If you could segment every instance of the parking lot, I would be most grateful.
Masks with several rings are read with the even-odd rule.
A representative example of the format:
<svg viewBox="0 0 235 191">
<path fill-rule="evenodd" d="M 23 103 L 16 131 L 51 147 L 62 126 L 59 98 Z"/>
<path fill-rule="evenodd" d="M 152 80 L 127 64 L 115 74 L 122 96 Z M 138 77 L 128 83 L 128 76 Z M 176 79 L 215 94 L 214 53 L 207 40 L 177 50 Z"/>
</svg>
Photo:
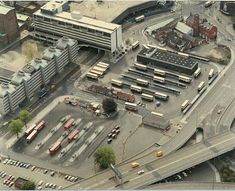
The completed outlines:
<svg viewBox="0 0 235 191">
<path fill-rule="evenodd" d="M 173 118 L 177 117 L 181 115 L 181 106 L 185 100 L 192 101 L 198 93 L 198 87 L 201 82 L 205 81 L 205 86 L 209 86 L 208 83 L 208 76 L 211 69 L 213 69 L 215 74 L 218 71 L 216 66 L 210 62 L 203 62 L 198 61 L 198 66 L 201 70 L 200 74 L 196 79 L 193 75 L 190 76 L 167 69 L 153 66 L 154 65 L 147 65 L 149 68 L 145 70 L 141 70 L 135 66 L 137 53 L 142 49 L 140 48 L 136 50 L 130 50 L 130 53 L 126 55 L 125 59 L 120 60 L 119 63 L 113 64 L 109 67 L 112 68 L 101 78 L 97 81 L 84 80 L 83 83 L 86 85 L 83 85 L 87 87 L 94 83 L 106 86 L 115 88 L 134 95 L 135 97 L 135 103 L 139 103 L 139 105 L 145 108 L 150 111 L 153 111 L 161 113 L 165 115 L 169 118 Z M 157 93 L 163 94 L 169 97 L 167 101 L 155 97 L 152 101 L 147 101 L 141 98 L 141 93 L 149 94 L 154 96 L 154 92 L 159 92 Z M 154 73 L 154 69 L 163 70 L 170 75 L 161 76 Z M 191 79 L 190 83 L 177 79 L 179 75 L 187 77 Z M 155 77 L 164 77 L 165 81 L 164 83 L 157 82 L 152 79 Z M 149 85 L 143 85 L 138 83 L 136 79 L 140 79 L 148 81 Z M 143 89 L 141 92 L 131 90 L 131 86 L 137 86 Z M 112 79 L 116 80 L 122 83 L 122 85 L 116 85 L 111 84 Z"/>
</svg>

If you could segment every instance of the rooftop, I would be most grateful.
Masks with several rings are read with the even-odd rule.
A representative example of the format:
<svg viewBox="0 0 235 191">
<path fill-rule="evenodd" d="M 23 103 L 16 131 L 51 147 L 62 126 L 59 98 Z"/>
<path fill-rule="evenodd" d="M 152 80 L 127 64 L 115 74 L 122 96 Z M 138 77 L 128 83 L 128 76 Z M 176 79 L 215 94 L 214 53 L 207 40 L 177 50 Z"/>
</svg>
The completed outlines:
<svg viewBox="0 0 235 191">
<path fill-rule="evenodd" d="M 178 22 L 175 28 L 177 30 L 185 34 L 188 34 L 191 30 L 192 32 L 192 28 L 187 25 L 186 24 L 182 22 Z"/>
<path fill-rule="evenodd" d="M 136 0 L 122 1 L 124 0 L 116 1 L 104 1 L 100 3 L 99 3 L 95 0 L 88 0 L 90 1 L 77 2 L 73 2 L 70 4 L 71 10 L 72 11 L 78 11 L 82 13 L 83 15 L 91 18 L 95 18 L 106 22 L 111 22 L 118 16 L 123 12 L 129 8 L 133 6 L 136 6 L 151 0 Z M 104 11 L 105 9 L 105 13 Z"/>
<path fill-rule="evenodd" d="M 180 65 L 183 67 L 188 68 L 192 68 L 197 62 L 194 60 L 190 58 L 186 57 L 182 55 L 179 55 L 176 53 L 171 52 L 158 49 L 156 49 L 152 48 L 150 52 L 146 52 L 148 51 L 146 49 L 142 49 L 139 53 L 138 56 L 146 57 L 147 58 L 154 60 L 163 62 L 167 64 Z"/>
<path fill-rule="evenodd" d="M 46 17 L 52 19 L 53 19 L 64 22 L 85 27 L 87 27 L 91 28 L 95 30 L 99 30 L 102 29 L 102 31 L 109 33 L 115 30 L 116 28 L 120 27 L 120 25 L 109 23 L 103 21 L 90 18 L 83 16 L 78 12 L 71 12 L 73 13 L 65 12 L 58 13 L 54 16 L 42 13 L 41 10 L 38 10 L 38 11 L 34 13 L 34 15 Z"/>
<path fill-rule="evenodd" d="M 0 14 L 3 14 L 4 15 L 8 13 L 9 11 L 14 10 L 14 8 L 1 4 L 0 5 Z"/>
<path fill-rule="evenodd" d="M 17 13 L 16 16 L 18 21 L 20 21 L 24 22 L 28 20 L 29 18 L 29 16 L 22 14 Z"/>
</svg>

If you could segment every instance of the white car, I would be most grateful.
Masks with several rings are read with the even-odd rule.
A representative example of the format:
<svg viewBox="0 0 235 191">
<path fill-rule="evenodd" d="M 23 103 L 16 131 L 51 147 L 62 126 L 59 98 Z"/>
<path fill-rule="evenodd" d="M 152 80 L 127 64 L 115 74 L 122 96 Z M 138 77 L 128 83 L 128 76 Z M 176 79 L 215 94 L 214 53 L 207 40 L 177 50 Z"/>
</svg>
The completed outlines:
<svg viewBox="0 0 235 191">
<path fill-rule="evenodd" d="M 40 182 L 39 180 L 38 186 L 41 186 L 43 183 L 42 179 Z"/>
<path fill-rule="evenodd" d="M 38 189 L 36 190 L 42 190 L 42 187 L 40 186 L 36 188 Z"/>
<path fill-rule="evenodd" d="M 45 188 L 48 188 L 50 183 L 46 183 L 45 186 Z"/>
<path fill-rule="evenodd" d="M 144 173 L 145 171 L 144 170 L 140 170 L 139 172 L 138 170 L 138 175 L 140 175 Z"/>
</svg>

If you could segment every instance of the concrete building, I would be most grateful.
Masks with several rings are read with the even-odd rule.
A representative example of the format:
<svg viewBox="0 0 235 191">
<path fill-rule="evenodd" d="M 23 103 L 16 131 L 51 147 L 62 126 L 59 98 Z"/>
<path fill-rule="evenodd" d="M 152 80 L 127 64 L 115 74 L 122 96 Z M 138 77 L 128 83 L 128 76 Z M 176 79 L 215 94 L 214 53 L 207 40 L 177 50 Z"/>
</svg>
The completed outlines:
<svg viewBox="0 0 235 191">
<path fill-rule="evenodd" d="M 137 62 L 139 62 L 148 65 L 152 65 L 156 67 L 159 67 L 169 69 L 177 72 L 184 73 L 188 75 L 192 75 L 196 70 L 198 67 L 198 62 L 190 58 L 185 54 L 180 53 L 178 54 L 174 52 L 166 50 L 166 49 L 155 48 L 145 49 L 145 48 L 141 50 L 137 56 Z"/>
<path fill-rule="evenodd" d="M 54 2 L 49 2 L 42 7 L 41 9 L 34 13 L 33 20 L 34 31 L 33 33 L 35 38 L 41 40 L 45 41 L 52 42 L 61 37 L 64 36 L 75 39 L 81 44 L 85 46 L 89 46 L 94 47 L 107 52 L 112 56 L 114 56 L 120 52 L 122 44 L 122 29 L 120 25 L 109 23 L 102 21 L 82 16 L 79 12 L 74 12 L 70 13 L 64 11 L 67 9 L 68 3 L 65 1 L 58 1 Z"/>
<path fill-rule="evenodd" d="M 148 126 L 156 128 L 162 130 L 166 130 L 168 127 L 169 129 L 170 123 L 169 119 L 168 119 L 164 117 L 154 115 L 150 114 L 147 114 L 147 115 L 143 117 L 143 124 Z"/>
<path fill-rule="evenodd" d="M 182 22 L 178 22 L 175 28 L 175 30 L 176 30 L 184 34 L 191 35 L 193 35 L 193 29 L 184 23 Z"/>
<path fill-rule="evenodd" d="M 199 36 L 207 40 L 214 39 L 217 37 L 217 27 L 208 22 L 206 19 L 200 19 L 198 14 L 193 15 L 191 14 L 186 20 L 186 24 L 192 28 L 193 28 L 193 36 Z"/>
<path fill-rule="evenodd" d="M 0 5 L 0 49 L 4 48 L 4 47 L 13 42 L 18 38 L 20 34 L 16 16 L 15 9 L 14 8 L 3 5 Z"/>
<path fill-rule="evenodd" d="M 41 59 L 36 59 L 32 60 L 29 64 L 25 65 L 21 70 L 13 74 L 10 83 L 5 83 L 0 85 L 0 114 L 4 114 L 3 115 L 16 110 L 23 101 L 28 100 L 30 101 L 41 88 L 42 86 L 46 85 L 50 82 L 51 78 L 57 74 L 61 73 L 65 66 L 72 62 L 73 62 L 77 59 L 78 51 L 78 45 L 77 41 L 63 37 L 57 42 L 55 47 L 50 47 L 44 51 L 43 58 Z"/>
</svg>

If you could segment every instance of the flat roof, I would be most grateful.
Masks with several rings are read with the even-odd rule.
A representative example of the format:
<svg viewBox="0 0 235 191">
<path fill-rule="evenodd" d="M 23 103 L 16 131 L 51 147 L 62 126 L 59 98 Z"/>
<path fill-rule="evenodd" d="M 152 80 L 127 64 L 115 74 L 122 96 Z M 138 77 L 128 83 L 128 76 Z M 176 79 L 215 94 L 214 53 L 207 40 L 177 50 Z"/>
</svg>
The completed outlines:
<svg viewBox="0 0 235 191">
<path fill-rule="evenodd" d="M 14 8 L 1 4 L 0 5 L 0 14 L 3 14 L 4 15 L 8 13 L 9 11 L 14 10 Z"/>
<path fill-rule="evenodd" d="M 186 34 L 193 30 L 193 29 L 184 23 L 182 22 L 178 22 L 175 28 L 177 30 L 185 34 Z"/>
<path fill-rule="evenodd" d="M 26 21 L 29 19 L 29 16 L 22 14 L 16 13 L 17 20 L 25 22 Z"/>
<path fill-rule="evenodd" d="M 68 12 L 64 12 L 58 13 L 55 15 L 54 16 L 42 13 L 41 10 L 39 10 L 35 12 L 34 15 L 45 17 L 68 23 L 75 25 L 78 25 L 86 28 L 90 28 L 95 30 L 102 31 L 108 33 L 112 32 L 118 28 L 120 27 L 120 25 L 109 23 L 103 21 L 90 18 L 83 16 L 78 12 L 74 12 L 70 13 Z"/>
<path fill-rule="evenodd" d="M 122 1 L 124 0 L 118 1 L 103 1 L 100 3 L 99 3 L 95 0 L 90 0 L 77 3 L 79 2 L 74 2 L 70 3 L 70 7 L 71 11 L 78 11 L 80 12 L 85 16 L 89 17 L 94 18 L 108 22 L 111 22 L 122 13 L 129 8 L 135 6 L 145 3 L 152 0 L 134 0 Z"/>
<path fill-rule="evenodd" d="M 169 64 L 177 65 L 182 67 L 189 68 L 193 68 L 194 65 L 198 63 L 197 62 L 191 58 L 185 57 L 176 53 L 174 53 L 167 51 L 152 48 L 151 51 L 148 51 L 146 49 L 142 49 L 139 53 L 138 56 L 146 57 L 147 58 L 151 60 L 153 60 L 163 62 Z M 148 56 L 149 53 L 150 55 L 152 51 L 153 54 L 149 57 Z"/>
</svg>

